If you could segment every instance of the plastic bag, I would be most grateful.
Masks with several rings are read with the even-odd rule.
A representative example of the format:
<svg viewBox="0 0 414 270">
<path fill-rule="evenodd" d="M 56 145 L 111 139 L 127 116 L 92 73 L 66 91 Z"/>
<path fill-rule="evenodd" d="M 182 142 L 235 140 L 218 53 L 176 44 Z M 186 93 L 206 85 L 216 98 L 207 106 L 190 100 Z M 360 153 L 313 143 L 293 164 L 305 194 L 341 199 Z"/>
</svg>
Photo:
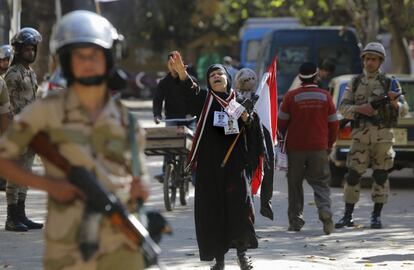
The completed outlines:
<svg viewBox="0 0 414 270">
<path fill-rule="evenodd" d="M 278 170 L 283 171 L 287 171 L 288 169 L 288 158 L 286 152 L 286 138 L 287 134 L 282 138 L 284 139 L 279 140 L 277 146 L 276 145 L 275 158 L 276 156 L 275 169 Z"/>
</svg>

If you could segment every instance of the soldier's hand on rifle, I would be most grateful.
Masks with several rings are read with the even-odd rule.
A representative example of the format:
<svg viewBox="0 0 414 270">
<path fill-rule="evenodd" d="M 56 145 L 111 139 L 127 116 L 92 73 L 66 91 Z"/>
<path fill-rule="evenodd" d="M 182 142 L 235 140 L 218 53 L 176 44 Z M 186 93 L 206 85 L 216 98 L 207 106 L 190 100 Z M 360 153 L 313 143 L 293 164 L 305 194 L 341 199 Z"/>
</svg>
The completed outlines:
<svg viewBox="0 0 414 270">
<path fill-rule="evenodd" d="M 149 191 L 147 185 L 142 182 L 140 178 L 141 177 L 133 177 L 133 179 L 131 183 L 130 192 L 130 196 L 132 201 L 136 201 L 139 199 L 146 201 L 149 196 Z"/>
<path fill-rule="evenodd" d="M 78 198 L 85 198 L 85 196 L 76 186 L 72 185 L 69 181 L 60 179 L 48 179 L 47 189 L 46 190 L 51 197 L 55 200 L 61 203 L 69 203 L 73 201 Z"/>
<path fill-rule="evenodd" d="M 399 105 L 399 98 L 401 94 L 391 91 L 390 90 L 387 94 L 390 98 L 390 102 L 392 106 L 396 109 L 398 109 Z"/>
<path fill-rule="evenodd" d="M 370 103 L 365 103 L 367 104 L 357 105 L 355 108 L 355 112 L 368 116 L 373 116 L 375 112 L 374 108 L 372 107 Z"/>
</svg>

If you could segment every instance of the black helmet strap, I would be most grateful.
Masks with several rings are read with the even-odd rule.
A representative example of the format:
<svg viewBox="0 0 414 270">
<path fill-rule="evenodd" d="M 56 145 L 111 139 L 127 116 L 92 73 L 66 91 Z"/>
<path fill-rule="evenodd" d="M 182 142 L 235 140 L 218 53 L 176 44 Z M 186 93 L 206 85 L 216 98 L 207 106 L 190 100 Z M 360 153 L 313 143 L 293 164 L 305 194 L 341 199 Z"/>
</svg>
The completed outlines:
<svg viewBox="0 0 414 270">
<path fill-rule="evenodd" d="M 73 82 L 77 82 L 85 86 L 93 86 L 100 85 L 107 79 L 107 75 L 102 75 L 100 76 L 94 76 L 78 78 L 74 78 Z"/>
</svg>

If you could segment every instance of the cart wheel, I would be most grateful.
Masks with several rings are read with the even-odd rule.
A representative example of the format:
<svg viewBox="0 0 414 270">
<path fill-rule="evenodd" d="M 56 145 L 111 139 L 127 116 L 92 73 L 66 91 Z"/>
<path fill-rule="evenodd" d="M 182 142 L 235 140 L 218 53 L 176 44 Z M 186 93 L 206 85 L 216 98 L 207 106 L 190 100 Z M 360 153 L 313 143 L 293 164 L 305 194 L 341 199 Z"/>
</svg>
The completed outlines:
<svg viewBox="0 0 414 270">
<path fill-rule="evenodd" d="M 180 202 L 182 206 L 183 206 L 187 205 L 187 201 L 189 197 L 189 187 L 190 177 L 186 176 L 184 176 L 180 184 L 179 189 Z"/>
<path fill-rule="evenodd" d="M 163 184 L 164 200 L 165 207 L 167 211 L 171 211 L 175 208 L 176 194 L 176 187 L 174 179 L 175 177 L 174 167 L 173 164 L 168 164 L 166 167 L 165 176 Z"/>
</svg>

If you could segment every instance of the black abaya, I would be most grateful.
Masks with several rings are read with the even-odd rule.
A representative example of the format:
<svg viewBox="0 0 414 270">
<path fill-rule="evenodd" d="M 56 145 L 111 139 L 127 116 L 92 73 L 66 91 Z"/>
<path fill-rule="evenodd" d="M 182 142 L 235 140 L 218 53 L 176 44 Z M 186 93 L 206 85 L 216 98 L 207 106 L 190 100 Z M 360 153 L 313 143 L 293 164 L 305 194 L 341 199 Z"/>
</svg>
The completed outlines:
<svg viewBox="0 0 414 270">
<path fill-rule="evenodd" d="M 195 203 L 195 219 L 197 240 L 199 248 L 200 260 L 209 261 L 226 253 L 229 248 L 245 249 L 250 248 L 257 248 L 258 244 L 253 225 L 254 215 L 250 187 L 250 175 L 248 146 L 245 139 L 249 136 L 251 126 L 245 126 L 246 131 L 239 138 L 225 167 L 220 166 L 227 152 L 237 135 L 225 135 L 223 127 L 217 127 L 213 126 L 214 111 L 222 111 L 221 105 L 214 98 L 208 115 L 197 153 L 196 159 L 197 163 L 196 172 Z M 223 99 L 228 97 L 227 93 L 215 93 Z M 240 131 L 244 123 L 239 119 Z M 251 140 L 247 139 L 250 145 Z"/>
</svg>

